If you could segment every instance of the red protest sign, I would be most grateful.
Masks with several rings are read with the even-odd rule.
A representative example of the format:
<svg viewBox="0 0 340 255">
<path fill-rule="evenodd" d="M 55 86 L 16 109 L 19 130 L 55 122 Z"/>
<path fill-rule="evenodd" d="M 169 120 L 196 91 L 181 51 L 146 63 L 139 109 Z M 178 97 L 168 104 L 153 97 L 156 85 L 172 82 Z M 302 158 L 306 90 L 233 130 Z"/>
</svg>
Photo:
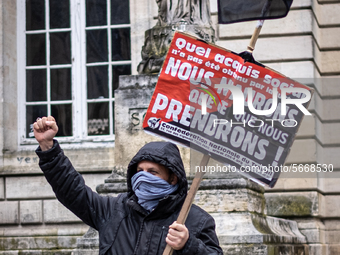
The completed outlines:
<svg viewBox="0 0 340 255">
<path fill-rule="evenodd" d="M 237 171 L 256 181 L 273 187 L 279 175 L 272 167 L 282 167 L 287 157 L 304 114 L 310 114 L 306 109 L 310 101 L 311 89 L 268 68 L 244 61 L 240 56 L 222 48 L 209 44 L 183 33 L 175 33 L 143 123 L 144 130 L 171 140 L 200 151 L 223 163 L 228 167 L 226 171 Z"/>
</svg>

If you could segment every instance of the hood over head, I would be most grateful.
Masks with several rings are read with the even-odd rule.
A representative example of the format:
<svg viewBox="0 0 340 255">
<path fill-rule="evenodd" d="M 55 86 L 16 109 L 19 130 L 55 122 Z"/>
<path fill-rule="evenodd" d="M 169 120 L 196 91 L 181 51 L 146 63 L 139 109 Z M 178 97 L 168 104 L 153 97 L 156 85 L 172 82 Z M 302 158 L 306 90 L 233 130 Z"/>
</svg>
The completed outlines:
<svg viewBox="0 0 340 255">
<path fill-rule="evenodd" d="M 175 174 L 178 178 L 178 183 L 179 187 L 177 192 L 181 195 L 186 195 L 188 187 L 186 176 L 182 159 L 178 148 L 175 144 L 168 142 L 150 142 L 142 147 L 132 159 L 128 166 L 127 175 L 127 181 L 128 191 L 130 194 L 133 193 L 132 188 L 131 179 L 133 175 L 137 172 L 137 166 L 140 161 L 146 160 L 160 164 L 166 167 Z"/>
</svg>

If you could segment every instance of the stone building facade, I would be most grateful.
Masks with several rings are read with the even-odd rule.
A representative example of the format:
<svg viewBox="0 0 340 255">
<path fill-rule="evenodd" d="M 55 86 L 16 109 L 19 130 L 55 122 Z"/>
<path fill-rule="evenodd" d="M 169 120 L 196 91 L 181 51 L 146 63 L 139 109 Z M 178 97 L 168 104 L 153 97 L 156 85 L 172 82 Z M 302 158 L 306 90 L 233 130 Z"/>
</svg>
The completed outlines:
<svg viewBox="0 0 340 255">
<path fill-rule="evenodd" d="M 221 210 L 230 211 L 253 211 L 294 221 L 308 243 L 309 254 L 322 255 L 331 255 L 340 254 L 340 151 L 340 81 L 340 2 L 336 0 L 295 0 L 288 16 L 284 19 L 266 21 L 255 49 L 254 56 L 256 60 L 290 77 L 312 86 L 315 90 L 309 110 L 313 113 L 312 117 L 305 117 L 286 164 L 326 164 L 333 167 L 333 173 L 301 173 L 301 176 L 283 174 L 274 189 L 266 189 L 263 197 L 263 190 L 243 181 L 235 188 L 233 192 L 225 192 L 216 200 L 225 201 L 219 205 L 203 204 L 198 197 L 195 201 L 213 214 Z M 77 248 L 77 239 L 85 234 L 88 228 L 58 202 L 38 167 L 38 159 L 34 152 L 37 145 L 29 137 L 25 117 L 25 106 L 34 104 L 27 101 L 25 79 L 25 71 L 33 69 L 27 64 L 26 55 L 27 46 L 22 42 L 29 37 L 25 30 L 25 0 L 0 0 L 0 13 L 0 146 L 0 255 L 19 254 L 69 254 Z M 79 126 L 87 126 L 86 112 L 78 114 L 78 110 L 93 102 L 86 97 L 86 92 L 81 90 L 79 94 L 75 83 L 71 101 L 73 112 L 73 136 L 62 137 L 62 146 L 76 168 L 84 177 L 88 185 L 95 190 L 96 186 L 104 183 L 114 168 L 120 173 L 131 154 L 146 141 L 141 139 L 139 144 L 131 144 L 129 152 L 123 153 L 124 142 L 130 146 L 127 141 L 112 132 L 115 119 L 110 117 L 111 129 L 105 139 L 81 135 L 85 132 Z M 131 75 L 136 75 L 145 31 L 157 23 L 157 3 L 153 0 L 129 0 L 130 59 L 115 63 L 109 56 L 108 65 L 131 65 Z M 86 77 L 85 69 L 97 64 L 81 62 L 85 51 L 83 44 L 87 29 L 84 1 L 72 0 L 70 5 L 72 36 L 79 34 L 84 40 L 77 45 L 72 46 L 72 62 L 62 68 L 72 68 L 73 82 L 85 83 Z M 217 1 L 210 1 L 213 26 L 216 32 L 216 44 L 235 52 L 245 51 L 256 22 L 252 22 L 223 25 L 217 25 Z M 144 106 L 130 109 L 127 116 L 116 116 L 133 138 L 138 132 Z M 256 197 L 260 201 L 266 197 L 266 207 L 250 208 L 248 199 Z M 185 149 L 180 149 L 186 161 L 186 169 L 190 175 L 189 155 Z M 239 190 L 245 190 L 242 196 L 238 201 L 234 198 Z M 52 73 L 49 63 L 38 68 L 46 68 L 48 74 Z M 214 193 L 206 193 L 199 194 L 216 198 Z M 228 243 L 228 237 L 223 237 L 220 242 Z M 118 102 L 110 95 L 108 102 Z M 115 75 L 109 71 L 109 81 Z M 83 32 L 76 30 L 83 25 Z M 119 27 L 105 27 L 109 30 Z M 51 5 L 54 1 L 44 1 Z M 57 32 L 65 32 L 70 31 L 66 29 Z M 52 106 L 48 99 L 46 105 Z M 228 202 L 233 206 L 227 208 Z M 79 24 L 76 18 L 79 13 Z M 233 229 L 224 228 L 227 232 Z M 78 115 L 84 116 L 77 120 Z M 108 7 L 112 1 L 107 1 Z M 43 31 L 49 33 L 48 28 Z"/>
</svg>

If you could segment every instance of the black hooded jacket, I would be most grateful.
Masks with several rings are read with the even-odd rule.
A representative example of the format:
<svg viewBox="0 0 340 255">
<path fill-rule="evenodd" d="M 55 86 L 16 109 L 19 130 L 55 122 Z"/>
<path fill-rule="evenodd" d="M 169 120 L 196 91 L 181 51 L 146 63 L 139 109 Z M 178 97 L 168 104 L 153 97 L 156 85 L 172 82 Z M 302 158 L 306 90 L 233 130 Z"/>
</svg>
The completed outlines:
<svg viewBox="0 0 340 255">
<path fill-rule="evenodd" d="M 99 231 L 99 254 L 126 255 L 162 255 L 166 245 L 165 239 L 170 225 L 176 220 L 187 193 L 187 182 L 183 165 L 177 146 L 167 142 L 153 142 L 146 145 L 139 151 L 131 161 L 128 167 L 127 180 L 128 192 L 121 194 L 117 197 L 103 196 L 99 195 L 86 186 L 82 177 L 73 167 L 70 161 L 64 154 L 56 140 L 53 146 L 49 151 L 41 151 L 40 147 L 35 151 L 40 159 L 39 165 L 44 173 L 47 180 L 51 185 L 59 201 L 69 209 L 84 222 Z M 137 163 L 143 160 L 149 160 L 164 165 L 177 175 L 179 187 L 175 193 L 163 198 L 152 212 L 148 213 L 138 204 L 138 200 L 131 188 L 131 177 L 136 173 Z M 195 255 L 223 254 L 217 239 L 214 220 L 210 215 L 200 208 L 193 204 L 185 224 L 189 231 L 189 238 L 183 249 L 172 253 L 178 255 L 182 254 Z"/>
</svg>

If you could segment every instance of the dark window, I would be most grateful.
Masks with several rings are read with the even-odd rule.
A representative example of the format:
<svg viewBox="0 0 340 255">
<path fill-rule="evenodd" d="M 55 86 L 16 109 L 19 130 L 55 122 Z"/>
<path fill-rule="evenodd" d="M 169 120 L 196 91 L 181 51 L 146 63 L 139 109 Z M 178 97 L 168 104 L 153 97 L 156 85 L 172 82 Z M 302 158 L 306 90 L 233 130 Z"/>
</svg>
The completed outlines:
<svg viewBox="0 0 340 255">
<path fill-rule="evenodd" d="M 106 0 L 86 0 L 86 25 L 87 27 L 94 26 L 98 26 L 107 25 L 107 4 Z M 121 1 L 125 1 L 127 0 L 123 0 Z"/>
<path fill-rule="evenodd" d="M 89 99 L 104 98 L 108 98 L 109 94 L 108 81 L 108 66 L 106 65 L 104 66 L 91 66 L 87 67 L 87 98 Z"/>
<path fill-rule="evenodd" d="M 105 29 L 101 29 L 99 30 L 88 30 L 86 33 L 86 40 L 87 44 L 86 48 L 87 56 L 87 63 L 100 62 L 107 62 L 108 60 L 108 47 L 107 34 L 107 30 Z"/>
<path fill-rule="evenodd" d="M 58 131 L 57 136 L 72 136 L 73 132 L 72 131 L 72 105 L 70 104 L 63 104 L 59 105 L 51 105 L 51 114 L 55 119 L 58 124 Z"/>
<path fill-rule="evenodd" d="M 45 0 L 26 0 L 26 30 L 41 30 L 45 29 Z"/>
<path fill-rule="evenodd" d="M 26 37 L 26 58 L 27 66 L 42 65 L 46 65 L 46 34 L 27 34 Z"/>
<path fill-rule="evenodd" d="M 130 23 L 129 10 L 129 1 L 127 0 L 111 0 L 111 23 L 112 25 L 121 24 L 128 24 Z"/>
<path fill-rule="evenodd" d="M 88 103 L 88 135 L 107 135 L 110 133 L 109 124 L 109 105 L 106 101 L 102 103 Z"/>
<path fill-rule="evenodd" d="M 70 39 L 71 33 L 69 32 L 58 32 L 54 33 L 50 33 L 50 65 L 67 64 L 71 64 L 71 37 Z"/>
<path fill-rule="evenodd" d="M 49 21 L 50 19 L 50 29 L 61 28 L 69 28 L 70 26 L 70 4 L 69 0 L 49 0 L 50 14 Z"/>
<path fill-rule="evenodd" d="M 70 100 L 72 99 L 71 94 L 72 93 L 71 88 L 72 87 L 71 82 L 71 68 L 62 68 L 60 69 L 51 69 L 51 100 Z"/>
<path fill-rule="evenodd" d="M 47 92 L 46 75 L 46 69 L 34 69 L 30 70 L 26 70 L 26 101 L 29 102 L 46 101 L 47 99 L 47 95 L 46 90 Z"/>
<path fill-rule="evenodd" d="M 114 61 L 125 60 L 129 60 L 131 59 L 130 46 L 130 28 L 120 28 L 118 29 L 112 29 L 111 33 L 112 41 L 112 60 Z"/>
</svg>

